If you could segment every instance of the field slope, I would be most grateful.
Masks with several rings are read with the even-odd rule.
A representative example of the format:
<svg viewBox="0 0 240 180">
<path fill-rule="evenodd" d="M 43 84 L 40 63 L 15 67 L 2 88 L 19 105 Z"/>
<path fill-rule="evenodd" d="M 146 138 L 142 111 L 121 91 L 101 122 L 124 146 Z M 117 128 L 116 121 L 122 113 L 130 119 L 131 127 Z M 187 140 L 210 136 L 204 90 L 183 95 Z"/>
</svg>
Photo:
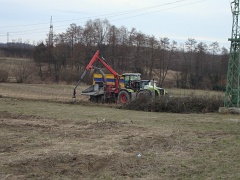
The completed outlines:
<svg viewBox="0 0 240 180">
<path fill-rule="evenodd" d="M 82 99 L 80 97 L 77 104 L 70 104 L 72 87 L 61 85 L 35 85 L 13 84 L 0 84 L 0 179 L 128 179 L 228 179 L 239 179 L 240 175 L 240 120 L 239 115 L 201 114 L 179 114 L 163 113 L 141 112 L 117 109 L 111 105 L 97 105 L 86 103 L 81 103 Z"/>
</svg>

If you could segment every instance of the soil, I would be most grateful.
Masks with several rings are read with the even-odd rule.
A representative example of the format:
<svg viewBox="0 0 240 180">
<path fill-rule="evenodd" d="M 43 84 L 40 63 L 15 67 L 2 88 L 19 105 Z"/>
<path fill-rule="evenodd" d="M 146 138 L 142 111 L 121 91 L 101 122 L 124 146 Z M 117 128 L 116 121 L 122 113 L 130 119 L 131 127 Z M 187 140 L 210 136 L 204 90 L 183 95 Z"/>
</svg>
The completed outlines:
<svg viewBox="0 0 240 180">
<path fill-rule="evenodd" d="M 68 120 L 48 119 L 36 116 L 30 116 L 13 114 L 6 112 L 0 112 L 0 179 L 96 179 L 149 179 L 154 179 L 161 176 L 161 172 L 159 172 L 159 167 L 164 167 L 164 162 L 159 157 L 168 152 L 174 152 L 175 148 L 179 153 L 186 154 L 187 150 L 180 146 L 173 134 L 166 134 L 164 135 L 150 127 L 142 127 L 129 123 L 122 123 L 122 122 L 99 120 L 95 122 L 91 122 L 83 121 L 79 122 Z"/>
</svg>

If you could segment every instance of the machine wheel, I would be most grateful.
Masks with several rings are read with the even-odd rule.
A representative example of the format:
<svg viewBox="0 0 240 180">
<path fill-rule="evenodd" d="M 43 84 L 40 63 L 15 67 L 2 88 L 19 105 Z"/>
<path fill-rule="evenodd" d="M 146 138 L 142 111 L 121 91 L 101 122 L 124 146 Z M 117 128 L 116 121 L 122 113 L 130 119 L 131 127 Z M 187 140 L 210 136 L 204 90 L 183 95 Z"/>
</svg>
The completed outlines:
<svg viewBox="0 0 240 180">
<path fill-rule="evenodd" d="M 162 95 L 163 97 L 164 93 L 164 89 L 160 89 L 159 92 L 160 90 L 160 95 Z"/>
<path fill-rule="evenodd" d="M 151 92 L 148 90 L 141 90 L 143 91 L 139 91 L 137 94 L 137 98 L 150 98 L 151 96 Z"/>
<path fill-rule="evenodd" d="M 130 96 L 128 92 L 126 91 L 120 91 L 118 95 L 118 102 L 121 104 L 125 104 L 130 101 Z"/>
<path fill-rule="evenodd" d="M 95 97 L 94 96 L 90 96 L 89 100 L 92 102 L 95 102 Z"/>
<path fill-rule="evenodd" d="M 159 94 L 157 90 L 155 90 L 155 97 L 159 97 Z M 160 90 L 160 92 L 161 92 L 161 91 Z"/>
<path fill-rule="evenodd" d="M 103 102 L 103 96 L 101 95 L 97 96 L 90 96 L 90 101 L 95 103 L 99 103 Z"/>
</svg>

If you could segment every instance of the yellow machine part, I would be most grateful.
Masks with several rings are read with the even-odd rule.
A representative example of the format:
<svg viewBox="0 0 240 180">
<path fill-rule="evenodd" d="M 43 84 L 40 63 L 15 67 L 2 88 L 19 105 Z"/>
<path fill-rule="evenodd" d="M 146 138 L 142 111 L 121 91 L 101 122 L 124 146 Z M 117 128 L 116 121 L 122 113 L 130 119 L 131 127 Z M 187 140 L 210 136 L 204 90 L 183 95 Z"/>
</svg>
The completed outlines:
<svg viewBox="0 0 240 180">
<path fill-rule="evenodd" d="M 94 73 L 93 76 L 93 85 L 100 82 L 103 82 L 102 75 L 103 74 Z M 109 85 L 115 85 L 115 79 L 113 74 L 105 74 L 108 86 Z M 123 89 L 124 87 L 124 80 L 123 76 L 120 75 L 120 85 Z"/>
</svg>

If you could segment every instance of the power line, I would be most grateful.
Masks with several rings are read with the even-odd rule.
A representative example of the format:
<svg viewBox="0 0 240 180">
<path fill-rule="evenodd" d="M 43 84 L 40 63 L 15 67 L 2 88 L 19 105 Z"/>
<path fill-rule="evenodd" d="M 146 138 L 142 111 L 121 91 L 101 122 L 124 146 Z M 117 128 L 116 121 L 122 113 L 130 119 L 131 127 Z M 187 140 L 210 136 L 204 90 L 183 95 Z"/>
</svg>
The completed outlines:
<svg viewBox="0 0 240 180">
<path fill-rule="evenodd" d="M 175 1 L 167 3 L 151 6 L 143 8 L 136 9 L 125 11 L 115 13 L 111 14 L 110 13 L 97 16 L 93 16 L 86 18 L 80 18 L 68 20 L 56 21 L 54 23 L 64 22 L 76 20 L 91 19 L 91 17 L 102 17 L 106 18 L 106 19 L 115 17 L 120 16 L 136 13 L 146 10 L 170 5 L 187 1 L 190 1 L 188 0 L 177 0 L 179 1 Z M 145 15 L 154 13 L 168 10 L 190 5 L 195 4 L 206 1 L 209 1 L 207 0 L 200 0 L 198 1 L 189 3 L 181 5 L 176 5 L 178 6 L 171 7 L 164 9 L 148 12 L 134 15 L 116 19 L 111 20 L 111 21 L 115 21 L 132 18 Z M 30 34 L 45 33 L 48 31 L 40 31 L 45 29 L 47 28 L 40 28 L 36 29 L 29 30 L 10 32 L 8 30 L 8 33 L 11 33 L 11 36 L 21 35 Z M 37 24 L 33 24 L 6 26 L 0 27 L 0 28 L 13 27 L 30 26 L 34 25 L 38 25 L 47 24 L 45 23 L 39 23 Z M 63 24 L 65 25 L 58 25 L 54 27 L 57 27 L 70 26 L 65 24 Z M 6 33 L 2 34 L 0 34 L 0 36 L 6 36 Z M 54 29 L 57 30 L 65 30 L 61 28 L 62 29 Z M 82 23 L 85 21 L 82 21 L 78 23 Z"/>
<path fill-rule="evenodd" d="M 143 8 L 136 9 L 125 11 L 118 12 L 114 13 L 111 13 L 94 16 L 83 18 L 70 19 L 66 20 L 56 21 L 53 23 L 65 22 L 69 21 L 73 21 L 85 19 L 91 19 L 95 17 L 110 16 L 117 16 L 125 14 L 132 13 L 145 10 L 148 9 L 150 9 L 162 6 L 170 5 L 176 3 L 187 1 L 189 0 L 179 0 L 177 1 L 172 2 L 156 5 Z M 17 25 L 1 26 L 0 27 L 1 28 L 16 27 L 33 26 L 38 25 L 47 24 L 49 23 L 35 23 L 33 24 L 29 24 Z"/>
<path fill-rule="evenodd" d="M 145 15 L 154 13 L 163 11 L 177 8 L 187 6 L 194 4 L 196 4 L 200 2 L 207 1 L 209 0 L 201 0 L 199 1 L 198 1 L 186 4 L 173 7 L 165 9 L 154 11 L 140 14 L 136 15 L 123 18 L 112 20 L 113 21 L 121 20 L 131 18 Z"/>
<path fill-rule="evenodd" d="M 69 19 L 67 20 L 54 21 L 54 23 L 58 23 L 63 22 L 73 21 L 87 19 L 91 19 L 97 17 L 97 18 L 102 17 L 112 17 L 124 15 L 129 14 L 135 13 L 137 12 L 146 10 L 155 8 L 169 5 L 177 3 L 180 3 L 186 1 L 190 1 L 188 0 L 177 0 L 179 1 L 175 1 L 167 3 L 151 6 L 143 8 L 135 9 L 124 11 L 113 13 L 104 14 L 100 15 L 92 16 L 84 18 Z M 38 25 L 49 24 L 47 23 L 35 23 L 33 24 L 29 24 L 17 25 L 1 26 L 0 27 L 1 28 L 18 27 L 33 26 Z M 197 2 L 208 1 L 206 0 L 201 0 L 203 1 L 199 1 Z"/>
</svg>

